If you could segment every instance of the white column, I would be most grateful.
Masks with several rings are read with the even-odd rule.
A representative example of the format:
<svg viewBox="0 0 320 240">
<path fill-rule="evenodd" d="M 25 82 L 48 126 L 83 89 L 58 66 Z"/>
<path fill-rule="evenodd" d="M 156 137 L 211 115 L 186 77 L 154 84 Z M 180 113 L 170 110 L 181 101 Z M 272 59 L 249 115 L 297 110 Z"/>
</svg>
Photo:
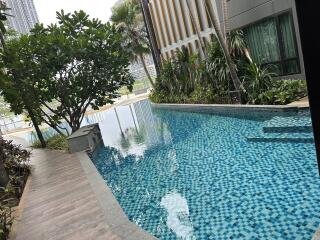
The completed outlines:
<svg viewBox="0 0 320 240">
<path fill-rule="evenodd" d="M 198 7 L 199 5 L 199 11 L 201 15 L 200 18 L 201 16 L 201 20 L 204 27 L 204 30 L 208 28 L 209 28 L 208 20 L 207 15 L 207 14 L 204 4 L 205 3 L 204 0 L 198 0 L 199 2 Z"/>
<path fill-rule="evenodd" d="M 177 14 L 178 26 L 182 34 L 181 38 L 180 39 L 182 40 L 186 38 L 187 36 L 186 29 L 186 25 L 185 27 L 186 23 L 185 24 L 183 16 L 181 0 L 172 0 L 174 1 L 173 4 L 175 4 L 176 10 L 177 10 Z"/>
<path fill-rule="evenodd" d="M 153 24 L 155 31 L 156 36 L 158 44 L 160 49 L 165 47 L 164 38 L 161 28 L 159 24 L 159 16 L 158 18 L 157 13 L 154 6 L 154 1 L 150 1 L 149 5 L 150 11 L 151 16 Z"/>
<path fill-rule="evenodd" d="M 175 37 L 176 42 L 180 40 L 181 38 L 180 33 L 179 35 L 179 30 L 177 22 L 177 18 L 175 10 L 174 3 L 172 0 L 170 0 L 166 3 L 168 3 L 167 8 L 168 6 L 170 17 L 171 17 L 171 21 L 173 30 L 173 33 Z"/>
<path fill-rule="evenodd" d="M 165 20 L 164 19 L 164 15 L 161 7 L 160 2 L 161 1 L 157 0 L 155 2 L 154 0 L 155 7 L 157 14 L 157 15 L 159 19 L 159 23 L 160 27 L 161 27 L 165 42 L 165 47 L 166 47 L 170 45 L 170 41 L 168 36 L 168 32 L 166 28 Z"/>
<path fill-rule="evenodd" d="M 161 5 L 162 11 L 164 15 L 164 18 L 166 26 L 167 34 L 168 32 L 169 44 L 171 45 L 176 42 L 175 39 L 174 35 L 174 31 L 169 14 L 169 9 L 167 4 L 167 0 L 159 0 L 159 1 Z"/>
<path fill-rule="evenodd" d="M 194 35 L 193 27 L 192 24 L 189 11 L 186 1 L 188 0 L 181 0 L 182 11 L 185 17 L 185 22 L 186 20 L 185 25 L 187 30 L 188 36 L 189 34 L 188 38 L 189 37 L 193 35 Z"/>
</svg>

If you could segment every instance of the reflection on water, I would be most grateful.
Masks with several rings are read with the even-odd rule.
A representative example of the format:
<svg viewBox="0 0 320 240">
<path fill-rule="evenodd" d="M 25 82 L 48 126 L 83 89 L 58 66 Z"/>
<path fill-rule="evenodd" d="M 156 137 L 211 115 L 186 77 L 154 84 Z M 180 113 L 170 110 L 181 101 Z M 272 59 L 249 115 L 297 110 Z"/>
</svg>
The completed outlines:
<svg viewBox="0 0 320 240">
<path fill-rule="evenodd" d="M 123 157 L 130 155 L 143 156 L 144 152 L 149 148 L 160 144 L 166 144 L 171 142 L 171 137 L 165 125 L 152 112 L 151 106 L 148 100 L 143 100 L 130 105 L 118 107 L 111 110 L 99 113 L 99 117 L 102 121 L 99 124 L 104 143 L 105 146 L 112 147 L 120 151 Z M 92 123 L 92 118 L 97 118 L 96 114 L 88 117 L 89 122 L 87 124 Z"/>
<path fill-rule="evenodd" d="M 84 126 L 96 123 L 99 123 L 104 144 L 106 146 L 115 148 L 120 151 L 123 156 L 132 155 L 143 156 L 144 151 L 149 148 L 161 144 L 166 144 L 172 142 L 166 125 L 152 113 L 150 102 L 147 100 L 143 100 L 126 106 L 121 106 L 103 111 L 90 115 L 85 116 L 81 125 Z M 15 136 L 22 138 L 29 143 L 33 143 L 37 140 L 37 136 L 35 132 L 24 132 L 15 134 Z M 53 128 L 42 129 L 45 139 L 57 134 Z M 62 127 L 67 128 L 67 124 L 62 122 Z"/>
<path fill-rule="evenodd" d="M 189 215 L 189 209 L 186 198 L 185 198 L 179 193 L 174 191 L 167 194 L 161 199 L 160 206 L 166 209 L 167 213 L 167 219 L 166 223 L 169 229 L 171 229 L 176 235 L 178 239 L 190 240 L 197 239 L 193 235 L 193 227 Z"/>
</svg>

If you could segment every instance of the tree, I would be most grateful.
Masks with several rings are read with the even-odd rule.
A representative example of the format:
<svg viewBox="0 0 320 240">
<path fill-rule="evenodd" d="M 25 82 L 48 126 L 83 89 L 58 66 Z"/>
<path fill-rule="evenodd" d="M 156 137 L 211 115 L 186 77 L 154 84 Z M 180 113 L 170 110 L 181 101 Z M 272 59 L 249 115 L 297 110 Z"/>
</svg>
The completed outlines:
<svg viewBox="0 0 320 240">
<path fill-rule="evenodd" d="M 155 86 L 147 67 L 145 60 L 144 55 L 150 53 L 150 48 L 146 30 L 144 24 L 140 5 L 138 0 L 126 0 L 125 2 L 118 6 L 112 9 L 111 21 L 116 24 L 118 29 L 120 30 L 123 35 L 124 46 L 130 53 L 130 61 L 136 61 L 140 59 L 143 66 L 145 72 L 152 87 L 154 88 Z"/>
<path fill-rule="evenodd" d="M 5 46 L 4 34 L 6 33 L 5 23 L 4 23 L 7 19 L 7 17 L 5 11 L 7 10 L 5 2 L 1 1 L 0 2 L 0 40 L 2 48 L 6 47 Z M 6 171 L 4 164 L 4 159 L 1 158 L 0 161 L 0 187 L 5 187 L 9 180 L 9 177 Z M 0 128 L 0 142 L 4 141 L 3 140 L 1 130 Z"/>
<path fill-rule="evenodd" d="M 11 110 L 16 114 L 20 114 L 25 111 L 31 119 L 38 136 L 41 143 L 42 147 L 46 146 L 45 141 L 40 129 L 39 125 L 41 121 L 38 110 L 42 107 L 38 100 L 39 97 L 36 85 L 36 79 L 44 77 L 46 72 L 48 74 L 47 67 L 38 64 L 38 52 L 35 50 L 36 46 L 29 36 L 22 36 L 21 38 L 12 40 L 7 42 L 6 48 L 1 51 L 0 58 L 0 66 L 1 70 L 0 79 L 0 89 L 5 101 L 9 103 Z"/>
<path fill-rule="evenodd" d="M 35 114 L 35 120 L 46 123 L 60 133 L 64 134 L 63 129 L 69 134 L 69 128 L 73 132 L 79 129 L 88 107 L 96 109 L 108 103 L 113 103 L 113 99 L 119 96 L 117 90 L 124 86 L 132 90 L 133 79 L 128 72 L 129 59 L 127 53 L 121 45 L 121 35 L 114 26 L 108 23 L 103 25 L 98 19 L 92 19 L 83 11 L 66 14 L 62 11 L 57 13 L 58 23 L 47 27 L 37 24 L 29 36 L 24 36 L 19 39 L 9 42 L 3 58 L 7 58 L 12 61 L 4 61 L 7 71 L 6 77 L 8 85 L 4 84 L 6 93 L 10 96 L 16 96 L 22 100 L 17 103 L 19 108 L 28 110 L 26 104 L 18 105 L 26 100 L 32 104 L 32 110 Z M 16 99 L 5 97 L 14 108 Z M 25 100 L 19 94 L 21 90 L 28 96 Z M 11 84 L 18 80 L 24 84 L 19 86 Z M 22 74 L 14 74 L 17 68 Z M 63 127 L 63 121 L 67 124 L 68 128 Z M 17 56 L 12 60 L 11 55 Z"/>
<path fill-rule="evenodd" d="M 238 95 L 239 100 L 241 100 L 240 93 L 240 90 L 245 91 L 243 86 L 237 74 L 236 66 L 233 61 L 230 54 L 228 47 L 227 41 L 224 37 L 219 24 L 217 17 L 215 13 L 214 7 L 211 0 L 205 0 L 205 7 L 210 20 L 215 30 L 217 37 L 217 39 L 222 49 L 228 66 L 230 70 L 230 73 L 232 81 L 236 91 L 239 92 L 239 97 Z M 210 7 L 211 11 L 208 11 Z"/>
</svg>

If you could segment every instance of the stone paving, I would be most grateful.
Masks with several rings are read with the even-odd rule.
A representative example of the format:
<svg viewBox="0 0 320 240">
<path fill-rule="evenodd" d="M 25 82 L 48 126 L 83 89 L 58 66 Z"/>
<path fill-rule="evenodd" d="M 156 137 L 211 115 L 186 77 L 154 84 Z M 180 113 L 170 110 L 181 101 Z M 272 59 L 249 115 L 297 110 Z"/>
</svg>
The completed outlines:
<svg viewBox="0 0 320 240">
<path fill-rule="evenodd" d="M 34 150 L 32 156 L 32 172 L 28 182 L 19 206 L 19 215 L 15 225 L 13 227 L 10 239 L 23 240 L 62 240 L 75 239 L 80 240 L 97 239 L 154 239 L 151 235 L 139 228 L 134 224 L 130 222 L 126 216 L 90 160 L 85 153 L 70 154 L 45 150 Z"/>
</svg>

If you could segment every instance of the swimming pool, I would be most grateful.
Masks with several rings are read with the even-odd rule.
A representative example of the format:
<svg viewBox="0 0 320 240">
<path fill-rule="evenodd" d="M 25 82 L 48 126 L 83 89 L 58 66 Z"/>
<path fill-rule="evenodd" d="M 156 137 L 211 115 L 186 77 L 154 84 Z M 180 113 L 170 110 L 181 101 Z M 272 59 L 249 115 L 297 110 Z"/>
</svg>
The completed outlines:
<svg viewBox="0 0 320 240">
<path fill-rule="evenodd" d="M 130 220 L 160 239 L 310 239 L 320 224 L 320 180 L 318 176 L 314 145 L 311 140 L 313 134 L 305 126 L 299 131 L 300 124 L 310 125 L 310 117 L 308 112 L 294 113 L 247 113 L 241 112 L 231 115 L 191 113 L 159 109 L 153 109 L 148 101 L 141 101 L 128 107 L 118 108 L 100 123 L 105 146 L 98 149 L 91 158 Z M 278 120 L 280 127 L 295 127 L 291 129 L 284 128 L 279 132 L 268 132 L 266 128 L 276 126 Z M 274 139 L 265 141 L 264 137 Z M 299 122 L 299 126 L 295 126 L 295 122 Z"/>
</svg>

